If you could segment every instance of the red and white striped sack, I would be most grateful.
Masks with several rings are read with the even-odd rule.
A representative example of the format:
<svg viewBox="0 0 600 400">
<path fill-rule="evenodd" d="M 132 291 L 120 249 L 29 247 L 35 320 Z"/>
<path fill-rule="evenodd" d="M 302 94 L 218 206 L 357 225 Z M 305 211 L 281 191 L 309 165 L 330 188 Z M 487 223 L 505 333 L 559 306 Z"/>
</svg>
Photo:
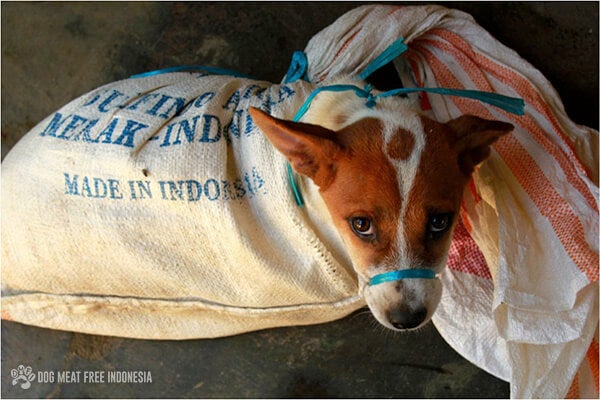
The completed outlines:
<svg viewBox="0 0 600 400">
<path fill-rule="evenodd" d="M 540 72 L 477 25 L 471 16 L 458 11 L 430 5 L 402 7 L 388 6 L 365 6 L 349 12 L 310 41 L 306 49 L 310 81 L 323 84 L 342 75 L 357 75 L 368 63 L 370 53 L 379 54 L 396 39 L 402 36 L 409 50 L 393 62 L 405 86 L 443 87 L 494 92 L 525 99 L 525 115 L 517 116 L 475 100 L 458 97 L 421 94 L 421 108 L 442 122 L 467 113 L 515 124 L 515 131 L 495 144 L 492 156 L 476 172 L 465 194 L 460 221 L 455 231 L 447 268 L 443 275 L 444 293 L 440 306 L 434 317 L 435 326 L 450 345 L 472 363 L 511 383 L 511 397 L 598 397 L 598 132 L 572 122 L 566 114 L 558 94 Z"/>
</svg>

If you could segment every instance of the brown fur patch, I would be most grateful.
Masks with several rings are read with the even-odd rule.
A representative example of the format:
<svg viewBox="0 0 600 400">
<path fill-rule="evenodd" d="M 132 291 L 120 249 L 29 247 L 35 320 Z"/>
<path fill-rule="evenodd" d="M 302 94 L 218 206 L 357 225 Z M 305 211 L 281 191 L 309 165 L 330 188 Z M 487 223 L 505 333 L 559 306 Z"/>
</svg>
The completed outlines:
<svg viewBox="0 0 600 400">
<path fill-rule="evenodd" d="M 360 261 L 355 267 L 362 272 L 367 268 L 380 261 L 390 253 L 397 233 L 397 223 L 402 201 L 399 190 L 396 171 L 384 151 L 385 144 L 383 138 L 381 121 L 369 118 L 355 123 L 337 133 L 335 140 L 344 150 L 337 160 L 335 180 L 321 193 L 339 230 L 357 251 Z M 372 219 L 376 229 L 376 238 L 371 241 L 366 241 L 356 236 L 351 230 L 348 219 L 356 216 L 366 216 Z"/>
<path fill-rule="evenodd" d="M 398 129 L 394 134 L 391 140 L 388 144 L 387 151 L 388 155 L 393 159 L 398 160 L 404 160 L 408 159 L 412 152 L 415 144 L 415 140 L 414 135 L 410 132 L 406 130 L 402 129 Z"/>
<path fill-rule="evenodd" d="M 338 126 L 344 126 L 348 120 L 348 116 L 344 114 L 340 114 L 336 116 L 334 121 L 337 127 Z"/>
<path fill-rule="evenodd" d="M 432 239 L 428 238 L 427 226 L 430 215 L 451 212 L 455 214 L 455 221 L 458 215 L 464 188 L 470 178 L 461 171 L 458 160 L 458 153 L 452 145 L 451 132 L 448 127 L 424 117 L 421 117 L 425 134 L 425 145 L 415 179 L 407 200 L 408 204 L 404 221 L 405 229 L 410 256 L 421 260 L 426 263 L 433 265 L 445 256 L 451 237 L 451 230 L 440 239 Z"/>
</svg>

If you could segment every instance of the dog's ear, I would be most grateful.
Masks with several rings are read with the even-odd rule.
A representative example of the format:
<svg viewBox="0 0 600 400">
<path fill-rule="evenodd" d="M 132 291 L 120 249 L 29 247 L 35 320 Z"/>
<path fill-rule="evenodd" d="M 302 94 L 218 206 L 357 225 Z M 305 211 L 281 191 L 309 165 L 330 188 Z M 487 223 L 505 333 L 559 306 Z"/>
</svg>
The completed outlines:
<svg viewBox="0 0 600 400">
<path fill-rule="evenodd" d="M 325 189 L 335 179 L 335 160 L 341 149 L 339 145 L 333 141 L 335 132 L 317 125 L 289 121 L 276 118 L 256 108 L 249 108 L 249 112 L 254 122 L 278 151 L 288 159 L 295 171 L 312 179 L 321 189 Z"/>
<path fill-rule="evenodd" d="M 459 153 L 459 163 L 462 172 L 468 175 L 472 173 L 476 165 L 485 160 L 490 154 L 490 146 L 502 136 L 510 132 L 515 128 L 512 124 L 499 121 L 483 119 L 472 115 L 464 115 L 445 124 L 452 130 L 454 146 Z"/>
</svg>

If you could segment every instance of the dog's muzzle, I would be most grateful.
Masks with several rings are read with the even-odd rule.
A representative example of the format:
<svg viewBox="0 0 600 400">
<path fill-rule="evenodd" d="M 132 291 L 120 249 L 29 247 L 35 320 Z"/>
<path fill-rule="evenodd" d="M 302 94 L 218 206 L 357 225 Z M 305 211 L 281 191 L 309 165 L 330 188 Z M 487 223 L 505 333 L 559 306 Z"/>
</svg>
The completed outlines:
<svg viewBox="0 0 600 400">
<path fill-rule="evenodd" d="M 433 270 L 429 269 L 406 269 L 404 270 L 399 270 L 391 271 L 379 274 L 372 277 L 369 282 L 369 285 L 372 286 L 387 282 L 400 280 L 405 279 L 434 279 L 436 274 Z"/>
</svg>

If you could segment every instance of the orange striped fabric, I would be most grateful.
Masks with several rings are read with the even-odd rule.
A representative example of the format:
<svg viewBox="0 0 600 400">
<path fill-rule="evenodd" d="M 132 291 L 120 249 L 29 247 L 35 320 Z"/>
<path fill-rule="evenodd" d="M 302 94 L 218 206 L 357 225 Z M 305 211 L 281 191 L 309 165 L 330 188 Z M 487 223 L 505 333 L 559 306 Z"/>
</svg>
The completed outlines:
<svg viewBox="0 0 600 400">
<path fill-rule="evenodd" d="M 554 230 L 570 257 L 591 282 L 598 281 L 598 254 L 593 251 L 586 242 L 583 224 L 573 210 L 557 191 L 544 172 L 514 135 L 510 135 L 497 142 L 495 148 L 542 215 L 550 221 Z M 440 87 L 466 88 L 462 82 L 458 80 L 444 62 L 437 57 L 436 52 L 443 52 L 444 58 L 451 56 L 467 74 L 474 87 L 467 88 L 486 91 L 494 91 L 472 54 L 472 49 L 466 54 L 461 50 L 466 46 L 459 37 L 446 30 L 436 29 L 442 40 L 432 40 L 432 33 L 409 43 L 410 50 L 408 56 L 414 69 L 417 64 L 416 56 L 422 57 L 426 64 L 431 68 Z M 554 157 L 564 171 L 566 179 L 586 200 L 590 208 L 597 210 L 593 197 L 576 171 L 586 172 L 572 151 L 568 154 L 565 150 L 550 142 L 546 134 L 528 114 L 520 117 L 500 111 L 508 119 L 523 128 Z M 494 70 L 490 60 L 482 56 L 478 57 L 486 60 L 488 73 L 505 82 L 517 83 L 517 90 L 529 106 L 538 107 L 540 112 L 550 120 L 554 120 L 551 112 L 535 95 L 536 91 L 515 73 L 510 74 L 503 65 Z M 488 109 L 477 101 L 463 98 L 453 98 L 454 103 L 461 111 L 472 113 L 484 118 L 495 118 Z M 565 139 L 566 135 L 562 132 L 561 138 Z M 558 127 L 555 120 L 553 126 Z"/>
<path fill-rule="evenodd" d="M 321 75 L 317 76 L 315 82 L 320 83 L 328 77 L 329 72 L 329 68 L 334 65 L 339 56 L 343 53 L 356 37 L 362 29 L 360 26 L 355 32 L 351 33 L 349 37 L 348 37 L 327 66 L 324 69 L 324 71 Z"/>
<path fill-rule="evenodd" d="M 448 256 L 447 267 L 455 271 L 471 274 L 478 276 L 485 279 L 491 280 L 492 276 L 482 253 L 464 225 L 463 220 L 459 220 L 455 228 L 451 245 Z"/>
<path fill-rule="evenodd" d="M 507 94 L 520 96 L 525 100 L 527 108 L 538 113 L 537 121 L 528 113 L 519 117 L 500 110 L 495 111 L 505 120 L 509 120 L 526 131 L 544 151 L 552 157 L 563 172 L 564 179 L 584 199 L 586 207 L 598 214 L 597 204 L 593 194 L 588 188 L 582 177 L 591 177 L 590 173 L 576 155 L 573 143 L 560 126 L 553 112 L 536 88 L 522 75 L 474 51 L 469 44 L 456 34 L 448 30 L 436 28 L 409 44 L 408 59 L 418 84 L 422 86 L 420 69 L 424 62 L 433 74 L 438 86 L 445 87 L 473 89 L 487 91 L 496 91 L 491 80 L 503 82 L 512 92 Z M 590 282 L 597 282 L 599 278 L 598 254 L 587 243 L 582 218 L 555 187 L 522 142 L 514 135 L 509 135 L 497 142 L 494 147 L 542 216 L 549 220 L 556 236 L 560 241 L 569 256 Z M 462 221 L 457 225 L 449 255 L 448 267 L 453 270 L 472 274 L 485 279 L 492 279 L 483 256 L 471 236 L 469 220 L 465 210 Z M 575 376 L 566 397 L 578 399 L 581 395 L 582 368 L 591 371 L 592 386 L 598 394 L 599 369 L 598 340 L 593 340 L 580 370 Z M 476 101 L 463 98 L 451 98 L 454 104 L 460 112 L 474 114 L 484 118 L 496 118 L 487 107 Z M 480 198 L 473 181 L 470 182 L 468 194 L 475 204 Z M 448 58 L 461 72 L 459 78 L 448 66 Z M 546 122 L 542 127 L 540 117 Z M 586 379 L 586 387 L 591 385 Z"/>
</svg>

